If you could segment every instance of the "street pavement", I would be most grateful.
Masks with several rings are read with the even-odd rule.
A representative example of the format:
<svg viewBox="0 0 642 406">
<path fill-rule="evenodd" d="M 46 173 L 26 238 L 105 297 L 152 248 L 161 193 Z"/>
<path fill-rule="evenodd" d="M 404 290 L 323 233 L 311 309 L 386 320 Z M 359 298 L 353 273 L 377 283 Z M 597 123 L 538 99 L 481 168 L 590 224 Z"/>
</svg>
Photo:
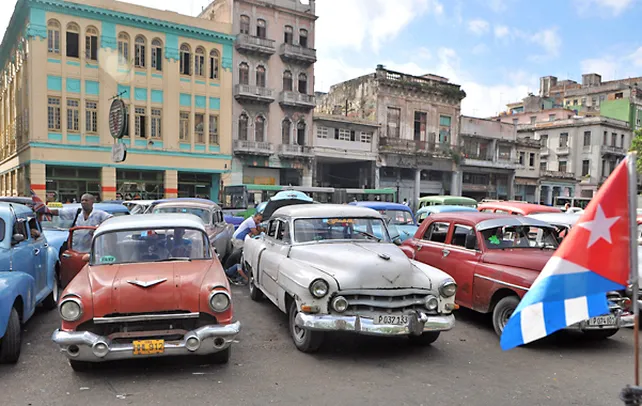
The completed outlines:
<svg viewBox="0 0 642 406">
<path fill-rule="evenodd" d="M 250 301 L 246 287 L 233 287 L 236 316 L 242 323 L 242 333 L 234 346 L 230 363 L 224 366 L 201 365 L 196 358 L 142 360 L 106 365 L 87 373 L 73 373 L 66 360 L 50 340 L 51 334 L 59 324 L 57 311 L 39 311 L 26 325 L 20 362 L 14 366 L 0 365 L 0 405 L 173 405 L 364 405 L 530 405 L 623 405 L 617 397 L 622 387 L 633 380 L 633 330 L 625 329 L 607 341 L 587 341 L 575 333 L 553 336 L 525 348 L 502 352 L 488 317 L 463 310 L 457 311 L 457 323 L 454 330 L 442 334 L 437 342 L 426 348 L 413 347 L 404 339 L 386 339 L 349 335 L 331 335 L 318 354 L 308 355 L 296 350 L 288 334 L 287 317 L 267 301 L 257 303 Z"/>
</svg>

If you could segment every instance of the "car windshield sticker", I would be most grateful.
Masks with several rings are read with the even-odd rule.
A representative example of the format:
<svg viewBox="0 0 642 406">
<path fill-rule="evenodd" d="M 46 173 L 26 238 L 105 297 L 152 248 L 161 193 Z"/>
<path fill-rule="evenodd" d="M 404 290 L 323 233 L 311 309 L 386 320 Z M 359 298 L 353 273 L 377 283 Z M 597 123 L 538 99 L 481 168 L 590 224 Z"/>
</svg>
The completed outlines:
<svg viewBox="0 0 642 406">
<path fill-rule="evenodd" d="M 334 218 L 336 219 L 329 219 L 326 221 L 328 225 L 332 226 L 334 225 L 338 225 L 347 226 L 351 224 L 353 224 L 353 219 L 338 219 Z"/>
<path fill-rule="evenodd" d="M 107 264 L 114 263 L 116 260 L 115 256 L 107 255 L 100 258 L 100 263 L 103 264 Z"/>
<path fill-rule="evenodd" d="M 489 239 L 489 242 L 494 245 L 500 245 L 500 241 L 498 237 L 496 235 L 492 235 Z"/>
</svg>

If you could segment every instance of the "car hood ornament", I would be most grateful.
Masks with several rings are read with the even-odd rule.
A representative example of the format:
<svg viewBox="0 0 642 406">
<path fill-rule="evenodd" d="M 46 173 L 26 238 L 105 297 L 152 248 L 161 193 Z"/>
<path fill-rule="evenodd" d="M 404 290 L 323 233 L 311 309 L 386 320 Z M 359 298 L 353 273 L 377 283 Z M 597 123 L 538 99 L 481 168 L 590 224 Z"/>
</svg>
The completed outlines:
<svg viewBox="0 0 642 406">
<path fill-rule="evenodd" d="M 150 281 L 129 280 L 127 280 L 128 283 L 139 286 L 145 288 L 156 285 L 163 282 L 167 281 L 167 277 L 162 279 L 158 279 Z"/>
</svg>

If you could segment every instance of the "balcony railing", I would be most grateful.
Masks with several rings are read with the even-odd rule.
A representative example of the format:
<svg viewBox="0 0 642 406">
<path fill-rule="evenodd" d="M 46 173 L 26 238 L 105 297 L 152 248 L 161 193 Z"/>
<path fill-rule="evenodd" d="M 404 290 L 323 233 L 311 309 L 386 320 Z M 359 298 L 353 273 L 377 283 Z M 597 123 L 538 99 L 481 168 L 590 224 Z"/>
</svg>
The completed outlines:
<svg viewBox="0 0 642 406">
<path fill-rule="evenodd" d="M 281 144 L 279 150 L 279 155 L 283 156 L 296 157 L 301 156 L 308 157 L 313 155 L 313 151 L 312 147 L 307 146 L 303 145 L 289 144 Z"/>
<path fill-rule="evenodd" d="M 244 101 L 249 102 L 264 103 L 268 104 L 274 102 L 274 93 L 273 89 L 250 85 L 238 84 L 234 86 L 234 98 L 240 102 Z"/>
<path fill-rule="evenodd" d="M 380 137 L 379 144 L 380 150 L 386 152 L 394 152 L 412 154 L 419 154 L 426 153 L 436 155 L 444 155 L 453 148 L 450 144 L 418 140 L 411 140 L 392 137 Z"/>
<path fill-rule="evenodd" d="M 546 170 L 541 172 L 542 177 L 560 179 L 575 179 L 575 174 L 570 172 L 554 171 L 550 171 Z"/>
<path fill-rule="evenodd" d="M 491 161 L 494 159 L 488 154 L 481 154 L 472 152 L 468 152 L 464 150 L 463 152 L 462 150 L 463 157 L 466 159 L 470 159 L 487 161 Z"/>
<path fill-rule="evenodd" d="M 239 34 L 236 39 L 235 44 L 236 49 L 240 51 L 255 52 L 261 54 L 268 55 L 273 55 L 276 51 L 275 42 L 274 40 L 252 36 L 248 34 Z"/>
<path fill-rule="evenodd" d="M 273 151 L 273 147 L 271 143 L 267 142 L 262 142 L 242 140 L 234 140 L 234 152 L 236 153 L 254 155 L 272 155 Z"/>
<path fill-rule="evenodd" d="M 570 153 L 570 149 L 568 145 L 564 146 L 558 146 L 556 149 L 556 154 L 559 155 L 567 155 Z"/>
<path fill-rule="evenodd" d="M 619 155 L 624 156 L 622 155 L 626 155 L 626 152 L 624 148 L 613 146 L 605 145 L 601 145 L 600 149 L 602 154 Z"/>
<path fill-rule="evenodd" d="M 306 109 L 311 109 L 315 107 L 316 103 L 315 96 L 291 91 L 282 91 L 279 95 L 279 103 L 285 106 L 298 107 Z"/>
<path fill-rule="evenodd" d="M 302 62 L 307 64 L 311 64 L 316 62 L 316 50 L 311 48 L 303 47 L 299 45 L 295 45 L 285 43 L 280 46 L 280 55 L 282 59 L 291 61 L 296 62 Z"/>
</svg>

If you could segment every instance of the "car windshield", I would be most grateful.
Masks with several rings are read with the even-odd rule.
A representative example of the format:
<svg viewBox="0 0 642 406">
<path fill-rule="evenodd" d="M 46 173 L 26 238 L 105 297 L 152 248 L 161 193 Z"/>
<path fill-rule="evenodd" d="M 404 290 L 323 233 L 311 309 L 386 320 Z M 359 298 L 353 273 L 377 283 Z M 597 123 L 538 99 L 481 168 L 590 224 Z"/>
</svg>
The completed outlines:
<svg viewBox="0 0 642 406">
<path fill-rule="evenodd" d="M 383 215 L 391 219 L 391 224 L 398 225 L 414 225 L 414 221 L 410 212 L 401 210 L 380 210 L 379 212 Z"/>
<path fill-rule="evenodd" d="M 154 209 L 152 213 L 184 213 L 196 215 L 196 216 L 201 218 L 201 219 L 205 224 L 209 224 L 211 220 L 210 218 L 210 214 L 209 210 L 200 208 L 186 207 L 175 207 L 177 206 L 171 207 L 159 207 Z"/>
<path fill-rule="evenodd" d="M 310 219 L 298 219 L 294 221 L 294 235 L 295 241 L 300 243 L 305 242 L 317 241 L 340 240 L 379 241 L 386 242 L 390 242 L 390 238 L 383 220 L 376 218 L 312 218 Z"/>
<path fill-rule="evenodd" d="M 203 232 L 199 230 L 180 228 L 166 228 L 162 229 L 153 229 L 118 231 L 102 234 L 94 239 L 91 255 L 91 265 L 168 261 L 175 260 L 195 260 L 211 258 L 207 237 Z"/>
<path fill-rule="evenodd" d="M 558 241 L 555 236 L 556 230 L 550 227 L 526 226 L 502 226 L 484 230 L 481 232 L 487 249 L 526 248 L 549 249 L 557 249 L 558 245 Z"/>
<path fill-rule="evenodd" d="M 44 216 L 42 222 L 41 220 L 41 225 L 43 229 L 54 230 L 66 230 L 70 228 L 74 221 L 73 219 L 65 220 L 62 219 L 58 216 L 52 216 L 51 220 L 47 220 Z M 130 214 L 127 212 L 112 212 L 111 215 L 117 217 Z"/>
</svg>

